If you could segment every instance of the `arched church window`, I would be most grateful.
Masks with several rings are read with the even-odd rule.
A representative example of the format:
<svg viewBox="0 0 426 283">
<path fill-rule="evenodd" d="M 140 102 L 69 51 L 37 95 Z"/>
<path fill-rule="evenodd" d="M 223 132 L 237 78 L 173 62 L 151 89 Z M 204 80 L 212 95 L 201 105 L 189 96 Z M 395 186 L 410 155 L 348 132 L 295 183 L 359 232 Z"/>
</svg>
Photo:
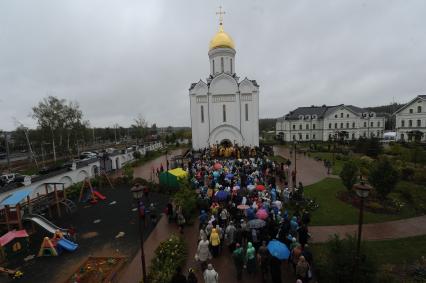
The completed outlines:
<svg viewBox="0 0 426 283">
<path fill-rule="evenodd" d="M 215 74 L 215 61 L 213 58 L 212 63 L 213 74 Z"/>
<path fill-rule="evenodd" d="M 226 122 L 226 105 L 223 105 L 223 122 Z"/>
<path fill-rule="evenodd" d="M 221 57 L 221 71 L 223 74 L 224 70 L 224 59 L 225 58 Z"/>
<path fill-rule="evenodd" d="M 245 107 L 245 121 L 248 121 L 248 105 L 246 102 Z"/>
<path fill-rule="evenodd" d="M 233 60 L 231 57 L 230 62 L 230 73 L 233 74 Z"/>
<path fill-rule="evenodd" d="M 204 123 L 204 108 L 205 107 L 201 106 L 201 123 Z"/>
</svg>

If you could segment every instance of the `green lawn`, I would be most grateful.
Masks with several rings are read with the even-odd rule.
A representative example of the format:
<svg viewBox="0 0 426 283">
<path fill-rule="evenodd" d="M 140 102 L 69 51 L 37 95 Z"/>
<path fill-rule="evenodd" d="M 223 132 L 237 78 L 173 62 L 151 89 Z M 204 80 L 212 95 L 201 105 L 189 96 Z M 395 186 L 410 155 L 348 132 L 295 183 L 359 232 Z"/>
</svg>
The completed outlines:
<svg viewBox="0 0 426 283">
<path fill-rule="evenodd" d="M 426 235 L 420 236 L 405 238 L 395 240 L 369 241 L 363 242 L 363 245 L 366 245 L 367 249 L 372 251 L 376 258 L 378 264 L 395 264 L 412 263 L 420 258 L 426 254 Z M 311 244 L 314 254 L 319 255 L 324 253 L 325 244 Z"/>
<path fill-rule="evenodd" d="M 357 224 L 358 220 L 359 210 L 356 208 L 338 199 L 336 196 L 339 191 L 346 190 L 340 179 L 327 178 L 319 182 L 305 187 L 305 195 L 310 198 L 316 199 L 316 200 L 320 207 L 312 213 L 312 220 L 311 225 L 334 225 Z M 388 221 L 411 217 L 415 216 L 411 207 L 407 206 L 402 209 L 400 214 L 396 215 L 379 214 L 367 212 L 364 213 L 364 223 L 375 223 Z"/>
<path fill-rule="evenodd" d="M 279 155 L 274 155 L 276 156 L 268 156 L 268 159 L 275 162 L 279 164 L 281 163 L 285 163 L 287 160 L 287 159 Z"/>
<path fill-rule="evenodd" d="M 333 159 L 332 153 L 328 152 L 313 152 L 308 154 L 310 155 L 309 156 L 313 158 L 319 158 L 322 160 L 327 160 L 332 161 Z M 335 175 L 339 175 L 342 169 L 344 163 L 345 162 L 341 160 L 337 160 L 336 158 L 334 159 L 335 161 L 331 169 L 331 173 Z M 336 152 L 335 157 L 336 157 L 338 155 Z"/>
</svg>

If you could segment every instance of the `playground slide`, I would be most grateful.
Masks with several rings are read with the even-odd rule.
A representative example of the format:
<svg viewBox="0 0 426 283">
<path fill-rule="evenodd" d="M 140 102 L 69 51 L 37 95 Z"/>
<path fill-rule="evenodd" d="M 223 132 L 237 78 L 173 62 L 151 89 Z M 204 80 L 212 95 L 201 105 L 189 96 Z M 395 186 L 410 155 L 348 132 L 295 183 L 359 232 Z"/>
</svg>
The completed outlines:
<svg viewBox="0 0 426 283">
<path fill-rule="evenodd" d="M 57 245 L 66 250 L 71 252 L 75 251 L 78 247 L 78 244 L 75 243 L 64 238 L 61 238 L 57 243 Z"/>
<path fill-rule="evenodd" d="M 105 196 L 98 192 L 99 191 L 94 190 L 93 192 L 95 196 L 101 200 L 105 200 L 107 198 Z"/>
<path fill-rule="evenodd" d="M 68 233 L 66 229 L 63 229 L 57 226 L 45 218 L 40 215 L 32 214 L 30 215 L 24 216 L 23 220 L 27 220 L 31 221 L 35 223 L 47 231 L 53 234 L 58 230 L 62 232 L 63 234 L 67 235 Z"/>
</svg>

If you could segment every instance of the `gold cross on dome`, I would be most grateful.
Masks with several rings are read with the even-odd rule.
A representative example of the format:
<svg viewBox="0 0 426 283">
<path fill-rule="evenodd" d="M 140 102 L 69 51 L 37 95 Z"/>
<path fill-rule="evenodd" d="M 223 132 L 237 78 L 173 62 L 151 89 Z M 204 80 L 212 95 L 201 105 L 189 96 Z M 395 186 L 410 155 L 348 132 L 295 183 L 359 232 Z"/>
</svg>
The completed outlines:
<svg viewBox="0 0 426 283">
<path fill-rule="evenodd" d="M 225 13 L 225 11 L 222 11 L 222 6 L 219 6 L 219 12 L 216 12 L 216 15 L 219 15 L 219 20 L 221 26 L 223 23 L 223 16 Z"/>
</svg>

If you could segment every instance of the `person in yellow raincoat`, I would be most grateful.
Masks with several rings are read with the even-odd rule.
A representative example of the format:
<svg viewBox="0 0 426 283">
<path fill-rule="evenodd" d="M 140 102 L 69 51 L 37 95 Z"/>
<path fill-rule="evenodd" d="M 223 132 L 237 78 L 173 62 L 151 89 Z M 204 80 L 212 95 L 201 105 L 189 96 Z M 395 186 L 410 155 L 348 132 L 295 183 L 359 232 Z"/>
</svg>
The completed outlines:
<svg viewBox="0 0 426 283">
<path fill-rule="evenodd" d="M 220 236 L 218 233 L 216 228 L 213 228 L 211 233 L 210 236 L 210 243 L 212 247 L 212 251 L 213 257 L 217 257 L 219 254 L 220 240 Z"/>
</svg>

